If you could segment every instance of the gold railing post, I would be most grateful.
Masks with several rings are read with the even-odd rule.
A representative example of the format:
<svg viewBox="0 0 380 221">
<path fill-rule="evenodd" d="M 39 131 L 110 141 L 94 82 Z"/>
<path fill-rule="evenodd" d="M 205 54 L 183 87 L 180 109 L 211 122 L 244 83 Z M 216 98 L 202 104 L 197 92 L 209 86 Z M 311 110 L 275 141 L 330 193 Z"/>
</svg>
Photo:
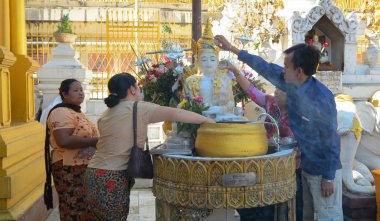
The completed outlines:
<svg viewBox="0 0 380 221">
<path fill-rule="evenodd" d="M 138 56 L 140 55 L 139 50 L 140 49 L 139 44 L 139 34 L 138 29 L 140 28 L 139 25 L 140 25 L 139 20 L 140 15 L 139 4 L 138 6 L 139 1 L 137 0 L 135 0 L 135 15 L 134 22 L 135 38 L 135 44 L 134 49 L 136 53 L 137 57 Z"/>
<path fill-rule="evenodd" d="M 107 9 L 106 14 L 106 60 L 107 64 L 106 68 L 107 74 L 107 83 L 110 78 L 111 71 L 110 70 L 110 62 L 111 54 L 110 56 L 111 51 L 110 40 L 110 21 L 109 12 Z M 103 94 L 103 91 L 102 92 Z"/>
</svg>

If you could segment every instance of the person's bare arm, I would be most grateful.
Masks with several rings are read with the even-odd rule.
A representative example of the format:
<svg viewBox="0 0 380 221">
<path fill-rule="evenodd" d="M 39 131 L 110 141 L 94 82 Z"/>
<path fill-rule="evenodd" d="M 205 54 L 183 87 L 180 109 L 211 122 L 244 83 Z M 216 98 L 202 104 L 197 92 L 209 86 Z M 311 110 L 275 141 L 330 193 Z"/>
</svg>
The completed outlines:
<svg viewBox="0 0 380 221">
<path fill-rule="evenodd" d="M 232 72 L 234 75 L 237 81 L 244 91 L 248 91 L 249 88 L 251 84 L 249 80 L 242 75 L 236 66 L 229 61 L 228 60 L 224 60 L 219 63 L 221 63 L 221 67 L 222 69 L 226 69 Z"/>
<path fill-rule="evenodd" d="M 89 138 L 80 137 L 72 135 L 74 130 L 74 128 L 65 128 L 61 129 L 54 130 L 52 135 L 53 135 L 56 141 L 57 145 L 58 145 L 63 148 L 72 148 L 87 147 L 91 146 L 95 147 L 97 143 L 98 139 L 97 137 L 87 137 Z"/>
<path fill-rule="evenodd" d="M 197 124 L 210 123 L 216 123 L 211 119 L 196 113 L 184 110 L 178 108 L 174 108 L 162 106 L 158 106 L 160 107 L 157 107 L 153 114 L 151 118 L 151 123 L 162 122 L 160 121 L 180 122 Z"/>
</svg>

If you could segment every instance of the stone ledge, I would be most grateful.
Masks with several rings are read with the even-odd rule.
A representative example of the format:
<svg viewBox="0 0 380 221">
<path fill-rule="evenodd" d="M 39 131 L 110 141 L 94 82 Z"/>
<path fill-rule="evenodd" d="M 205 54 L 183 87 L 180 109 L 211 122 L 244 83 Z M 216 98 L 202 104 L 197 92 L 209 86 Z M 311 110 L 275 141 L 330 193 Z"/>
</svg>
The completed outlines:
<svg viewBox="0 0 380 221">
<path fill-rule="evenodd" d="M 362 84 L 379 84 L 380 82 L 380 75 L 376 75 L 372 74 L 373 75 L 365 74 L 363 75 L 343 75 L 343 80 L 342 78 L 343 84 L 343 85 L 350 84 L 355 84 L 353 85 Z"/>
</svg>

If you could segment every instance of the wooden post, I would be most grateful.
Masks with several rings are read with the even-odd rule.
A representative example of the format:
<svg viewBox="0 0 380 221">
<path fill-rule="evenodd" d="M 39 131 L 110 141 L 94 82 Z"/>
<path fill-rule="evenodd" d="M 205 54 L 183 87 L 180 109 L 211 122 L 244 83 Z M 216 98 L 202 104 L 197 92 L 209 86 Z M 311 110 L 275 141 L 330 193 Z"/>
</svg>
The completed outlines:
<svg viewBox="0 0 380 221">
<path fill-rule="evenodd" d="M 192 40 L 193 38 L 196 42 L 201 36 L 201 31 L 202 33 L 201 26 L 201 0 L 193 0 L 192 3 Z"/>
<path fill-rule="evenodd" d="M 194 41 L 198 41 L 202 34 L 201 17 L 201 0 L 192 0 L 192 38 Z M 194 55 L 193 56 L 192 61 L 194 64 L 195 60 Z"/>
</svg>

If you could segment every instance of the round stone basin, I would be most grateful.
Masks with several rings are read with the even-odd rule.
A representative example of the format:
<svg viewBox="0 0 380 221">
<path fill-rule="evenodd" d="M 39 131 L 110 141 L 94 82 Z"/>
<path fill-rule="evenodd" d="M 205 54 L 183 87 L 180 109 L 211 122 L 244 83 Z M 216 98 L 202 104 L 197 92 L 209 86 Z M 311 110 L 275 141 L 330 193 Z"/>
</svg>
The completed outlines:
<svg viewBox="0 0 380 221">
<path fill-rule="evenodd" d="M 198 129 L 195 144 L 195 150 L 199 156 L 210 157 L 239 157 L 263 155 L 267 153 L 268 147 L 265 128 L 263 123 L 235 123 L 231 122 L 231 123 L 204 124 Z"/>
<path fill-rule="evenodd" d="M 281 148 L 279 152 L 260 156 L 225 158 L 217 158 L 193 156 L 175 155 L 153 155 L 155 176 L 153 180 L 153 192 L 157 199 L 176 206 L 192 208 L 207 208 L 211 209 L 224 208 L 249 208 L 286 202 L 294 197 L 296 191 L 295 158 L 295 152 L 289 148 Z M 246 174 L 250 174 L 255 176 L 255 181 L 248 184 L 238 185 L 229 185 L 224 182 L 225 178 L 238 177 L 244 176 Z"/>
</svg>

